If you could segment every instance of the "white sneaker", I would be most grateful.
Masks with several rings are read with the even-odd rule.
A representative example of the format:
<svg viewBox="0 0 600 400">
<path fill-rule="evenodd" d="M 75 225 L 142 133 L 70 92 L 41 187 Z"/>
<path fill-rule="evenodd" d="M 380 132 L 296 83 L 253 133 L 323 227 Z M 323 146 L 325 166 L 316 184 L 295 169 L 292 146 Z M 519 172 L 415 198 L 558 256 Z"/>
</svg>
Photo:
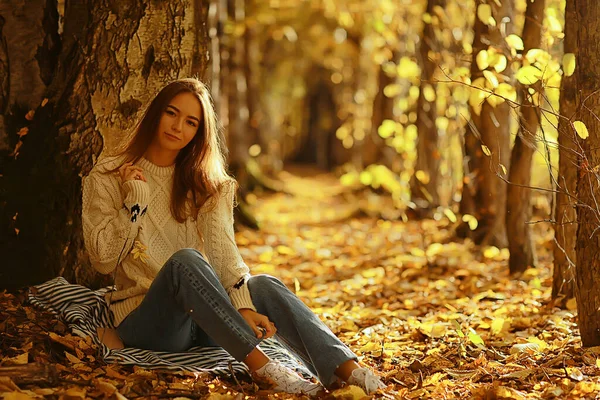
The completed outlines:
<svg viewBox="0 0 600 400">
<path fill-rule="evenodd" d="M 383 389 L 387 387 L 386 386 L 377 375 L 374 374 L 370 369 L 366 368 L 358 368 L 354 370 L 349 378 L 347 383 L 351 385 L 355 385 L 360 387 L 364 390 L 367 395 L 369 395 L 375 392 L 379 389 Z"/>
<path fill-rule="evenodd" d="M 324 389 L 322 385 L 308 381 L 301 377 L 289 368 L 276 361 L 271 360 L 264 366 L 253 372 L 252 377 L 259 383 L 266 384 L 269 389 L 280 392 L 284 392 L 292 394 L 306 394 L 310 396 L 315 396 Z"/>
</svg>

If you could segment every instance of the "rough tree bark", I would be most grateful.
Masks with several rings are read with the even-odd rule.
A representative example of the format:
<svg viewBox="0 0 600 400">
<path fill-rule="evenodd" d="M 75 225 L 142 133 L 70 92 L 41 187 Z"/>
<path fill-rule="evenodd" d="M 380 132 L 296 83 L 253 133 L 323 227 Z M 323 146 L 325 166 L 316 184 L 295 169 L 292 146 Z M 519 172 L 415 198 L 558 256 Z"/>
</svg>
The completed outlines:
<svg viewBox="0 0 600 400">
<path fill-rule="evenodd" d="M 15 0 L 8 0 L 0 3 L 0 150 L 12 150 L 18 141 L 14 134 L 9 139 L 8 130 L 16 128 L 10 124 L 19 124 L 18 117 L 11 120 L 11 115 L 16 115 L 25 110 L 35 109 L 39 105 L 55 71 L 58 52 L 60 51 L 60 40 L 58 32 L 58 14 L 56 0 L 34 0 L 26 2 Z"/>
<path fill-rule="evenodd" d="M 476 244 L 494 245 L 498 247 L 507 247 L 505 218 L 506 204 L 506 184 L 495 175 L 501 163 L 508 168 L 510 152 L 509 142 L 510 128 L 510 105 L 503 103 L 494 107 L 485 101 L 478 116 L 471 106 L 471 120 L 465 133 L 465 154 L 467 159 L 463 181 L 463 197 L 461 201 L 461 212 L 475 215 L 479 224 L 474 232 L 463 226 L 458 232 L 472 237 Z M 477 5 L 490 4 L 496 27 L 488 26 L 475 17 L 473 48 L 473 58 L 471 68 L 471 81 L 483 76 L 475 61 L 477 54 L 491 45 L 508 53 L 508 49 L 504 38 L 513 32 L 513 0 L 506 0 L 497 3 L 493 0 L 478 0 Z M 487 146 L 491 153 L 490 158 L 484 155 L 481 145 Z M 510 79 L 510 70 L 504 70 L 503 75 Z"/>
<path fill-rule="evenodd" d="M 559 164 L 558 183 L 554 214 L 556 222 L 554 226 L 555 232 L 553 283 L 552 284 L 552 297 L 558 300 L 558 304 L 564 307 L 569 299 L 574 298 L 575 273 L 577 260 L 575 248 L 577 229 L 577 217 L 574 198 L 577 188 L 577 156 L 578 148 L 575 135 L 570 122 L 564 118 L 570 118 L 576 113 L 577 89 L 576 73 L 570 76 L 562 77 L 560 94 L 560 111 L 561 117 L 558 124 Z M 565 4 L 565 24 L 564 53 L 577 53 L 577 26 L 576 11 L 574 2 L 570 1 Z"/>
<path fill-rule="evenodd" d="M 417 157 L 414 169 L 415 173 L 411 179 L 410 185 L 411 189 L 411 199 L 420 209 L 431 210 L 437 207 L 440 201 L 438 192 L 439 168 L 441 156 L 438 146 L 438 133 L 436 125 L 437 112 L 435 99 L 431 101 L 426 98 L 426 88 L 430 87 L 435 90 L 436 85 L 433 80 L 437 65 L 431 58 L 430 52 L 434 52 L 438 47 L 436 43 L 435 28 L 431 22 L 424 24 L 422 36 L 419 48 L 419 54 L 421 69 L 421 86 L 417 103 L 417 119 L 416 123 L 418 132 L 417 149 Z M 434 6 L 445 7 L 446 0 L 428 0 L 426 11 L 430 16 L 434 16 Z"/>
<path fill-rule="evenodd" d="M 202 74 L 207 61 L 205 20 L 207 9 L 202 1 L 173 1 L 166 3 L 147 1 L 88 0 L 66 3 L 61 49 L 56 70 L 46 95 L 48 103 L 37 108 L 34 119 L 29 123 L 29 133 L 24 139 L 18 158 L 7 162 L 4 178 L 7 194 L 2 216 L 11 220 L 2 223 L 12 229 L 0 245 L 4 255 L 2 285 L 9 287 L 28 285 L 59 275 L 73 281 L 88 283 L 96 279 L 88 265 L 81 234 L 81 177 L 87 173 L 102 150 L 112 150 L 132 125 L 140 108 L 165 82 L 174 78 Z"/>
<path fill-rule="evenodd" d="M 576 294 L 578 313 L 578 324 L 583 345 L 587 347 L 600 345 L 600 288 L 597 284 L 600 280 L 600 213 L 598 207 L 598 199 L 600 195 L 599 178 L 597 167 L 600 163 L 600 105 L 600 94 L 597 89 L 600 81 L 600 62 L 598 48 L 600 41 L 600 4 L 595 0 L 576 0 L 577 20 L 577 37 L 578 49 L 576 66 L 578 95 L 580 102 L 578 119 L 585 123 L 589 132 L 589 137 L 582 141 L 582 157 L 577 186 L 578 200 L 582 203 L 578 208 L 578 225 L 576 251 L 577 255 Z"/>
<path fill-rule="evenodd" d="M 521 92 L 522 105 L 520 109 L 519 130 L 512 151 L 508 181 L 506 211 L 506 224 L 510 255 L 509 262 L 509 269 L 511 274 L 523 272 L 529 267 L 536 267 L 536 256 L 529 224 L 532 212 L 531 205 L 531 191 L 528 187 L 531 182 L 531 172 L 533 156 L 537 145 L 537 131 L 541 122 L 540 111 L 533 101 L 532 96 L 537 97 L 538 104 L 543 101 L 542 93 L 543 87 L 540 81 L 533 85 L 522 85 Z M 523 55 L 532 49 L 540 48 L 545 6 L 545 0 L 535 0 L 531 2 L 528 0 L 525 16 L 525 21 L 522 35 L 524 46 Z M 527 91 L 531 88 L 536 92 L 532 95 Z"/>
</svg>

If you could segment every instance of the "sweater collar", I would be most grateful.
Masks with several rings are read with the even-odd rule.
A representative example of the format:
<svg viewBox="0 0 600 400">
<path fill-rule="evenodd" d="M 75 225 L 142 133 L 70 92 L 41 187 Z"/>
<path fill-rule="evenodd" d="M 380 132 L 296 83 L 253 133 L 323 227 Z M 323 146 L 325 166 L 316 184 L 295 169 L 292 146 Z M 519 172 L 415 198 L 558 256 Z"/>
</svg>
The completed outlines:
<svg viewBox="0 0 600 400">
<path fill-rule="evenodd" d="M 173 174 L 175 168 L 175 164 L 168 166 L 164 167 L 154 164 L 143 157 L 136 163 L 146 171 L 155 176 L 169 176 Z"/>
</svg>

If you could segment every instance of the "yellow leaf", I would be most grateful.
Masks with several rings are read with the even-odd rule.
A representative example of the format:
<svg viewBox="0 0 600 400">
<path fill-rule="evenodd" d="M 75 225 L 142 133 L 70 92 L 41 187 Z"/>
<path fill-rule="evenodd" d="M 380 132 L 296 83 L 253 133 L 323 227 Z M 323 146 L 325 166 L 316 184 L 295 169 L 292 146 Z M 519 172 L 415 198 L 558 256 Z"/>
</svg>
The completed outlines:
<svg viewBox="0 0 600 400">
<path fill-rule="evenodd" d="M 26 352 L 21 354 L 14 357 L 4 359 L 4 360 L 1 361 L 8 363 L 6 364 L 20 365 L 27 364 L 28 362 L 28 358 L 29 354 L 30 353 Z"/>
<path fill-rule="evenodd" d="M 481 70 L 485 70 L 489 65 L 489 55 L 487 50 L 482 50 L 477 54 L 476 59 L 476 63 L 479 69 Z"/>
<path fill-rule="evenodd" d="M 396 129 L 396 125 L 395 121 L 387 119 L 382 122 L 378 129 L 378 133 L 381 138 L 385 139 L 391 137 L 394 133 Z"/>
<path fill-rule="evenodd" d="M 577 309 L 577 303 L 575 298 L 572 298 L 567 301 L 566 306 L 569 311 L 576 311 Z"/>
<path fill-rule="evenodd" d="M 517 101 L 517 93 L 514 87 L 514 86 L 511 85 L 507 83 L 500 83 L 497 89 L 496 87 L 495 93 L 504 98 L 510 101 L 515 102 Z"/>
<path fill-rule="evenodd" d="M 482 22 L 487 25 L 489 21 L 490 18 L 492 18 L 492 9 L 490 5 L 488 4 L 480 4 L 478 7 L 477 12 L 477 16 L 481 22 Z"/>
<path fill-rule="evenodd" d="M 504 326 L 505 320 L 504 318 L 497 318 L 492 322 L 491 326 L 491 330 L 493 334 L 497 335 L 502 332 Z"/>
<path fill-rule="evenodd" d="M 522 84 L 527 85 L 531 85 L 536 83 L 542 76 L 542 71 L 531 65 L 527 65 L 529 66 L 524 66 L 519 69 L 515 75 L 518 81 Z"/>
<path fill-rule="evenodd" d="M 295 251 L 291 248 L 287 246 L 282 245 L 278 245 L 276 249 L 279 254 L 291 255 L 295 254 Z"/>
<path fill-rule="evenodd" d="M 502 97 L 494 95 L 491 95 L 486 98 L 487 103 L 488 102 L 494 108 L 505 101 Z"/>
<path fill-rule="evenodd" d="M 423 95 L 426 101 L 431 102 L 435 101 L 436 95 L 435 91 L 432 87 L 431 85 L 425 85 L 425 87 L 423 89 Z"/>
<path fill-rule="evenodd" d="M 500 254 L 500 250 L 497 247 L 493 246 L 490 246 L 486 247 L 483 253 L 484 258 L 491 259 L 492 259 Z"/>
<path fill-rule="evenodd" d="M 511 48 L 515 50 L 524 50 L 524 45 L 523 41 L 518 35 L 512 34 L 505 38 L 505 40 L 509 46 Z"/>
<path fill-rule="evenodd" d="M 485 344 L 482 338 L 471 328 L 470 327 L 470 332 L 468 333 L 468 337 L 469 339 L 474 345 L 479 346 L 485 346 Z"/>
<path fill-rule="evenodd" d="M 500 54 L 499 53 L 496 64 L 495 62 L 493 66 L 493 67 L 497 73 L 500 73 L 506 69 L 507 65 L 507 59 L 504 55 Z"/>
<path fill-rule="evenodd" d="M 499 165 L 502 170 L 505 176 L 506 174 L 507 176 L 507 171 L 506 167 L 502 164 L 499 164 Z"/>
<path fill-rule="evenodd" d="M 65 350 L 65 355 L 68 360 L 72 363 L 74 364 L 81 363 L 81 360 L 75 356 L 66 351 Z"/>
<path fill-rule="evenodd" d="M 538 63 L 542 66 L 548 64 L 552 57 L 547 51 L 538 48 L 534 48 L 529 50 L 525 55 L 525 59 L 531 64 Z M 544 67 L 540 69 L 545 69 Z"/>
<path fill-rule="evenodd" d="M 428 184 L 430 180 L 430 176 L 428 172 L 422 170 L 418 170 L 415 172 L 415 176 L 417 180 L 426 185 Z"/>
<path fill-rule="evenodd" d="M 509 352 L 511 355 L 514 354 L 526 352 L 531 353 L 540 351 L 540 347 L 538 344 L 534 343 L 523 343 L 519 344 L 516 344 L 512 346 Z"/>
<path fill-rule="evenodd" d="M 449 220 L 453 223 L 457 222 L 457 218 L 455 214 L 451 209 L 447 208 L 445 208 L 444 211 L 444 213 Z"/>
<path fill-rule="evenodd" d="M 575 392 L 576 391 L 583 394 L 588 394 L 593 393 L 597 390 L 596 387 L 598 385 L 593 382 L 585 381 L 584 382 L 580 382 L 575 386 L 574 391 Z"/>
<path fill-rule="evenodd" d="M 575 70 L 576 66 L 576 58 L 574 53 L 566 53 L 563 57 L 563 62 L 562 60 L 564 75 L 567 76 L 572 76 Z"/>
<path fill-rule="evenodd" d="M 447 325 L 444 323 L 424 323 L 418 328 L 422 333 L 430 337 L 434 338 L 438 338 L 443 337 L 447 333 L 448 329 Z"/>
<path fill-rule="evenodd" d="M 264 262 L 262 263 L 267 263 L 271 261 L 273 256 L 273 252 L 269 250 L 264 252 L 259 255 L 259 261 Z"/>
<path fill-rule="evenodd" d="M 496 76 L 493 72 L 488 70 L 484 70 L 483 73 L 483 74 L 487 81 L 491 84 L 493 88 L 497 88 L 499 84 L 498 78 Z"/>
<path fill-rule="evenodd" d="M 330 394 L 334 399 L 355 400 L 359 400 L 365 398 L 367 396 L 363 389 L 354 385 L 350 385 L 343 388 L 334 391 Z"/>
<path fill-rule="evenodd" d="M 491 152 L 488 146 L 484 145 L 481 145 L 482 150 L 485 155 L 487 156 L 491 156 Z"/>
<path fill-rule="evenodd" d="M 478 223 L 477 219 L 473 216 L 469 214 L 464 214 L 462 217 L 462 221 L 467 223 L 468 224 L 470 229 L 473 230 L 477 229 Z"/>
<path fill-rule="evenodd" d="M 580 121 L 574 121 L 573 126 L 578 135 L 581 139 L 585 139 L 588 138 L 589 134 L 588 130 L 584 122 Z"/>
<path fill-rule="evenodd" d="M 584 379 L 584 375 L 582 373 L 578 368 L 574 367 L 567 367 L 566 369 L 568 373 L 569 377 L 577 381 L 581 381 Z"/>
<path fill-rule="evenodd" d="M 535 344 L 539 346 L 539 351 L 544 351 L 548 346 L 548 344 L 544 341 L 532 336 L 527 339 L 529 343 Z"/>
<path fill-rule="evenodd" d="M 492 26 L 496 26 L 496 22 L 492 15 L 492 9 L 490 5 L 488 4 L 480 4 L 477 10 L 477 15 L 481 22 L 482 22 L 487 25 Z"/>
<path fill-rule="evenodd" d="M 372 341 L 367 343 L 360 348 L 360 351 L 364 353 L 367 352 L 380 351 L 382 347 L 380 343 L 372 342 Z"/>
</svg>

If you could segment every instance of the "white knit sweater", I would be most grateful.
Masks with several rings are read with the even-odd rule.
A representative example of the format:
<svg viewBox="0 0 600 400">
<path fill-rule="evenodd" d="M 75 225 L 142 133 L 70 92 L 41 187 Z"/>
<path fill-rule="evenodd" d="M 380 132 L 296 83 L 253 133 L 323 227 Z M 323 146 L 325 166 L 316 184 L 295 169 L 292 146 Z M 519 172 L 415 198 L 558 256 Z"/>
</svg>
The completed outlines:
<svg viewBox="0 0 600 400">
<path fill-rule="evenodd" d="M 208 201 L 196 220 L 189 218 L 183 223 L 177 222 L 170 213 L 171 190 L 173 182 L 174 166 L 160 167 L 143 158 L 136 163 L 142 168 L 147 182 L 133 180 L 122 183 L 118 173 L 105 173 L 119 165 L 119 160 L 115 158 L 106 158 L 98 162 L 83 182 L 83 203 L 82 214 L 85 245 L 93 267 L 103 274 L 112 273 L 116 267 L 115 283 L 118 289 L 110 296 L 115 326 L 119 325 L 142 301 L 153 280 L 166 261 L 178 250 L 185 248 L 196 248 L 205 255 L 228 293 L 233 304 L 237 309 L 248 308 L 255 310 L 247 286 L 249 270 L 242 259 L 235 242 L 233 226 L 233 206 L 235 192 L 232 185 L 224 185 L 217 203 Z"/>
</svg>

